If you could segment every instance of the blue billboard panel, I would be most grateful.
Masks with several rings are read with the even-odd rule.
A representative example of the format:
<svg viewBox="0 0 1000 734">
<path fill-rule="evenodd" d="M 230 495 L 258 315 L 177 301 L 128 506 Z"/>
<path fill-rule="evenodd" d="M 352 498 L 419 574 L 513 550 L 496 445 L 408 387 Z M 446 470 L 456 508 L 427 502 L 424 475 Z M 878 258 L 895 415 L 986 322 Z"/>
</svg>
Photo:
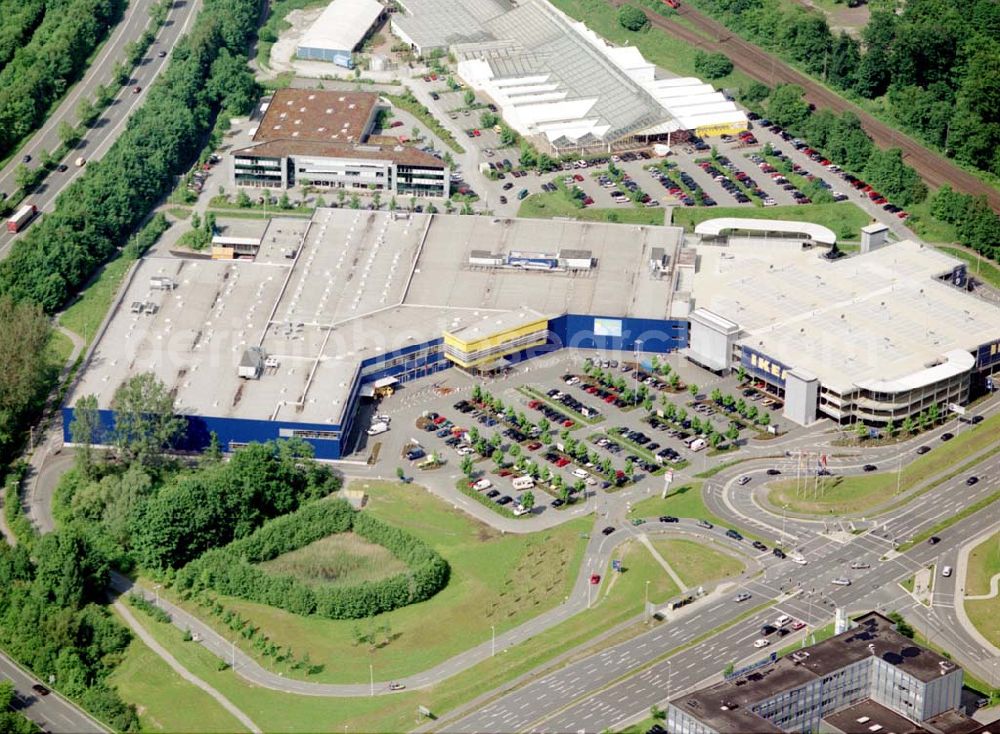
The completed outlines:
<svg viewBox="0 0 1000 734">
<path fill-rule="evenodd" d="M 745 346 L 741 346 L 741 364 L 748 373 L 754 376 L 784 387 L 787 372 L 790 368 L 764 354 Z"/>
<path fill-rule="evenodd" d="M 978 348 L 976 356 L 976 368 L 980 369 L 994 365 L 1000 361 L 1000 340 L 982 345 Z"/>
</svg>

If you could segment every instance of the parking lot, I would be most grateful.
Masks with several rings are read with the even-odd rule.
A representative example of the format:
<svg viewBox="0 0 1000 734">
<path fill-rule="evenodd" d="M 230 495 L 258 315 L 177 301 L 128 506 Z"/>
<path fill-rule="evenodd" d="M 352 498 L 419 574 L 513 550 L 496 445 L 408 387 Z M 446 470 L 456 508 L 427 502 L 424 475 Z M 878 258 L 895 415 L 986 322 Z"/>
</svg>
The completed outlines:
<svg viewBox="0 0 1000 734">
<path fill-rule="evenodd" d="M 444 491 L 455 491 L 459 481 L 465 494 L 475 494 L 482 503 L 517 515 L 528 514 L 519 504 L 525 492 L 531 492 L 535 501 L 529 512 L 535 515 L 575 505 L 591 497 L 638 485 L 659 489 L 664 472 L 681 469 L 694 461 L 696 470 L 705 467 L 711 448 L 706 439 L 710 432 L 725 433 L 730 427 L 734 416 L 710 399 L 714 389 L 740 397 L 735 377 L 719 378 L 676 355 L 656 358 L 671 369 L 654 375 L 650 356 L 642 357 L 638 371 L 632 354 L 594 355 L 566 350 L 513 367 L 508 374 L 492 378 L 474 378 L 455 369 L 402 385 L 393 395 L 366 407 L 358 419 L 361 435 L 351 459 L 366 460 L 372 457 L 391 472 L 398 466 L 422 484 L 439 483 Z M 364 435 L 364 429 L 384 418 L 389 429 L 374 436 Z M 444 460 L 444 466 L 432 468 L 431 456 Z M 750 428 L 740 433 L 741 441 L 756 434 Z M 689 385 L 698 385 L 698 399 L 691 397 Z M 772 417 L 777 420 L 781 412 L 774 405 Z"/>
</svg>

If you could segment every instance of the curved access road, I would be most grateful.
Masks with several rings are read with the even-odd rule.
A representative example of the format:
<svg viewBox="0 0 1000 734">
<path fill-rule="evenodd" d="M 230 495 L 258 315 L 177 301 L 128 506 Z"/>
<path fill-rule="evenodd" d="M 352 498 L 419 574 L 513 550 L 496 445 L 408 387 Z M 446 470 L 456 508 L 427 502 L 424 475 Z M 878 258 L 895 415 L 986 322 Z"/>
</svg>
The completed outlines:
<svg viewBox="0 0 1000 734">
<path fill-rule="evenodd" d="M 680 39 L 701 50 L 725 53 L 732 61 L 735 67 L 751 78 L 769 85 L 788 83 L 800 85 L 805 91 L 805 98 L 817 107 L 828 109 L 836 113 L 851 112 L 859 118 L 863 127 L 876 144 L 883 148 L 899 147 L 907 163 L 914 168 L 929 185 L 935 188 L 947 184 L 956 190 L 977 196 L 984 195 L 994 210 L 1000 210 L 1000 191 L 910 137 L 879 120 L 848 100 L 755 45 L 743 39 L 718 22 L 684 3 L 678 12 L 685 21 L 685 26 L 647 9 L 643 9 L 652 27 Z M 609 0 L 617 8 L 626 0 Z"/>
<path fill-rule="evenodd" d="M 149 87 L 170 60 L 169 53 L 183 34 L 188 30 L 197 10 L 199 0 L 174 0 L 166 21 L 146 55 L 133 70 L 129 84 L 121 88 L 110 104 L 73 150 L 61 162 L 68 166 L 67 172 L 53 171 L 24 202 L 36 204 L 40 212 L 50 211 L 58 195 L 84 171 L 73 164 L 80 155 L 89 161 L 101 158 L 125 128 L 129 116 L 143 101 Z M 77 121 L 75 110 L 82 98 L 93 99 L 99 85 L 108 81 L 115 63 L 124 58 L 126 44 L 137 39 L 147 28 L 152 0 L 133 0 L 126 12 L 126 16 L 107 42 L 96 60 L 43 126 L 19 152 L 0 174 L 0 190 L 10 195 L 15 189 L 14 172 L 24 154 L 32 154 L 33 164 L 38 165 L 41 150 L 55 150 L 59 145 L 58 127 L 63 120 L 74 126 Z M 20 234 L 10 234 L 4 229 L 0 234 L 0 258 L 5 257 L 12 243 Z M 167 52 L 166 56 L 160 58 L 159 51 Z M 141 89 L 139 93 L 133 92 L 136 85 Z M 31 230 L 30 223 L 22 232 Z"/>
</svg>

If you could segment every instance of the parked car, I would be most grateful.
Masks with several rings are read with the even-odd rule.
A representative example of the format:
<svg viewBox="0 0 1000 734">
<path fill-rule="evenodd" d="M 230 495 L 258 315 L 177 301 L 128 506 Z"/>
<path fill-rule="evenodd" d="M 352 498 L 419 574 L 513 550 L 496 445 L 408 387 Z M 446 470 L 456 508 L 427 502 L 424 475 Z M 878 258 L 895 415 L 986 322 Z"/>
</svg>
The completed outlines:
<svg viewBox="0 0 1000 734">
<path fill-rule="evenodd" d="M 607 536 L 615 532 L 615 528 L 612 526 L 608 526 L 602 529 L 602 534 L 606 536 Z"/>
</svg>

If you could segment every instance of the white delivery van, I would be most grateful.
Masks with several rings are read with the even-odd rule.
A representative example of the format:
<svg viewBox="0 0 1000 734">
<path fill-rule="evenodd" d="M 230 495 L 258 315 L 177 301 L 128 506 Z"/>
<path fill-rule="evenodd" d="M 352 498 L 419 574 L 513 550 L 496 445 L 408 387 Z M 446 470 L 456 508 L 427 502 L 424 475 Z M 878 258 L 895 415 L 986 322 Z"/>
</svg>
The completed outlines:
<svg viewBox="0 0 1000 734">
<path fill-rule="evenodd" d="M 572 475 L 581 479 L 585 479 L 589 477 L 589 473 L 585 470 L 578 467 L 572 470 Z"/>
<path fill-rule="evenodd" d="M 700 451 L 706 448 L 707 444 L 705 440 L 701 438 L 698 438 L 691 442 L 689 449 L 695 452 Z"/>
<path fill-rule="evenodd" d="M 521 476 L 513 479 L 512 485 L 515 490 L 524 490 L 531 489 L 535 486 L 535 482 L 533 478 L 529 476 Z"/>
<path fill-rule="evenodd" d="M 366 433 L 370 436 L 374 436 L 389 431 L 388 425 L 382 422 L 378 422 L 373 424 L 372 424 Z"/>
</svg>

